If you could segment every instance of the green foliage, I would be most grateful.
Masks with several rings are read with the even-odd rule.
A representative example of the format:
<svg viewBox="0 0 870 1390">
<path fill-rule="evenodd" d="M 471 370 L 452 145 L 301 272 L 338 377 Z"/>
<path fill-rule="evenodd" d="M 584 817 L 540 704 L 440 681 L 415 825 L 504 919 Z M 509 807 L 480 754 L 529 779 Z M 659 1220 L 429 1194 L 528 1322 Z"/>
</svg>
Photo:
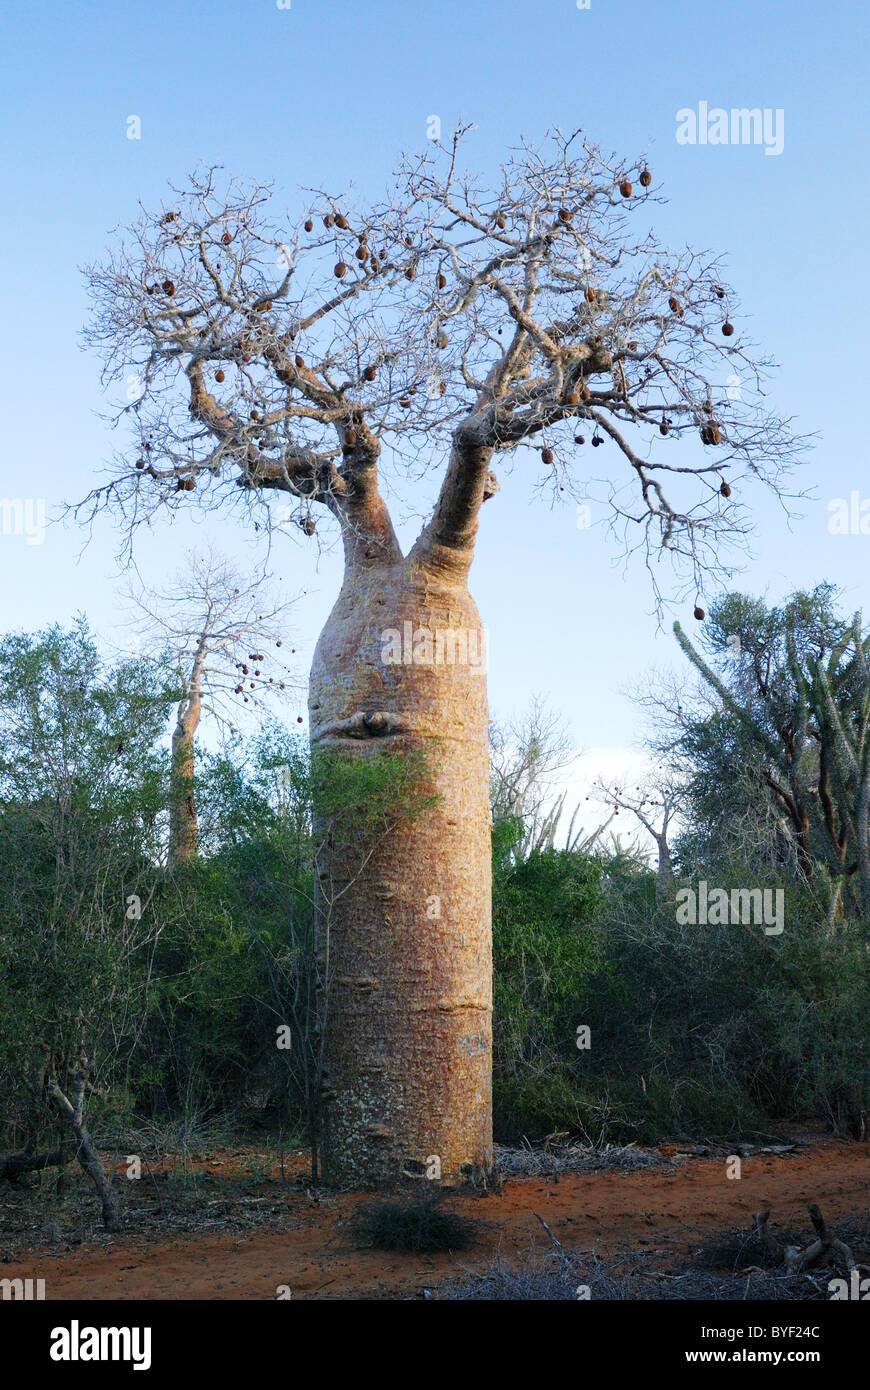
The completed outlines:
<svg viewBox="0 0 870 1390">
<path fill-rule="evenodd" d="M 712 605 L 710 620 L 698 650 L 675 623 L 675 633 L 682 650 L 721 703 L 719 710 L 679 711 L 680 732 L 674 755 L 684 774 L 688 829 L 678 849 L 678 858 L 716 864 L 723 854 L 780 866 L 782 873 L 827 896 L 832 914 L 844 908 L 870 921 L 870 635 L 863 635 L 860 612 L 847 620 L 836 612 L 836 590 L 825 583 L 809 593 L 796 592 L 780 607 L 769 607 L 759 600 L 731 593 Z"/>
<path fill-rule="evenodd" d="M 315 1134 L 319 1091 L 313 869 L 317 846 L 327 834 L 355 850 L 434 804 L 426 760 L 373 749 L 310 757 L 306 743 L 277 723 L 213 756 L 199 755 L 196 782 L 201 851 L 198 860 L 171 871 L 165 865 L 169 773 L 167 737 L 175 694 L 164 670 L 135 662 L 106 666 L 82 620 L 72 630 L 6 637 L 0 647 L 0 1077 L 8 1105 L 0 1145 L 54 1142 L 58 1127 L 33 1069 L 47 1064 L 63 1084 L 83 1048 L 96 1061 L 87 1119 L 96 1132 L 120 1120 L 171 1122 L 187 1135 L 211 1117 L 265 1118 L 287 1135 Z M 827 651 L 829 685 L 852 739 L 863 686 L 857 649 L 849 656 L 826 590 L 791 599 L 790 618 L 735 595 L 715 609 L 708 641 L 734 699 L 717 713 L 688 721 L 678 750 L 691 783 L 679 865 L 685 882 L 784 888 L 786 930 L 775 939 L 741 925 L 684 927 L 656 896 L 655 876 L 638 856 L 614 848 L 529 849 L 523 818 L 503 809 L 493 822 L 494 1092 L 497 1137 L 504 1142 L 564 1130 L 595 1141 L 726 1138 L 765 1133 L 778 1120 L 825 1116 L 838 1132 L 862 1135 L 868 1118 L 870 1035 L 866 925 L 849 908 L 833 914 L 826 882 L 808 881 L 780 851 L 763 852 L 758 800 L 759 738 L 776 739 L 778 720 L 800 716 L 795 664 Z M 460 1248 L 454 1231 L 445 1247 L 416 1244 L 445 1213 L 382 1217 L 390 1249 Z M 789 783 L 812 795 L 812 776 L 801 764 Z M 744 645 L 738 662 L 727 640 L 736 628 Z M 591 1048 L 577 1048 L 579 1026 L 591 1029 Z M 277 1047 L 277 1029 L 289 1029 L 291 1047 Z M 142 913 L 126 911 L 133 894 Z"/>
<path fill-rule="evenodd" d="M 564 1117 L 567 1104 L 572 1111 L 575 1039 L 586 982 L 599 960 L 600 945 L 594 918 L 603 903 L 602 864 L 591 857 L 565 851 L 534 852 L 527 860 L 514 864 L 507 853 L 514 838 L 506 825 L 494 849 L 493 934 L 494 975 L 494 1021 L 493 1056 L 496 1120 L 500 1132 L 514 1134 L 518 1130 L 541 1130 L 554 1115 Z"/>
<path fill-rule="evenodd" d="M 823 929 L 823 909 L 808 891 L 790 883 L 785 888 L 785 931 L 778 937 L 741 925 L 679 925 L 674 909 L 656 902 L 654 875 L 629 858 L 548 852 L 514 868 L 497 861 L 494 900 L 494 1098 L 498 1137 L 507 1142 L 564 1129 L 595 1142 L 727 1139 L 769 1133 L 774 1121 L 825 1115 L 837 1132 L 861 1136 L 867 1124 L 870 1021 L 866 1008 L 868 966 L 860 922 L 848 921 Z M 709 885 L 782 886 L 781 874 L 723 858 Z M 575 1031 L 581 1023 L 591 1028 L 591 1048 L 576 1048 Z"/>
<path fill-rule="evenodd" d="M 93 1106 L 118 1112 L 125 1099 L 110 1083 L 120 1077 L 145 1009 L 149 960 L 160 925 L 152 906 L 157 873 L 153 857 L 159 843 L 158 825 L 165 805 L 166 759 L 155 747 L 155 738 L 165 724 L 169 706 L 162 676 L 131 661 L 112 669 L 103 665 L 83 620 L 68 633 L 55 628 L 34 637 L 10 636 L 0 643 L 0 978 L 0 1083 L 11 1103 L 7 1113 L 13 1134 L 33 1138 L 54 1123 L 38 1085 L 30 1082 L 35 1068 L 47 1066 L 62 1087 L 68 1085 L 69 1068 L 84 1053 L 92 1062 Z M 127 912 L 133 894 L 142 911 Z"/>
<path fill-rule="evenodd" d="M 355 756 L 320 748 L 311 755 L 312 808 L 314 817 L 337 841 L 365 845 L 372 837 L 383 833 L 399 819 L 416 820 L 422 812 L 435 804 L 437 798 L 424 790 L 428 774 L 428 765 L 424 754 L 418 750 L 394 754 L 380 749 L 374 756 Z"/>
</svg>

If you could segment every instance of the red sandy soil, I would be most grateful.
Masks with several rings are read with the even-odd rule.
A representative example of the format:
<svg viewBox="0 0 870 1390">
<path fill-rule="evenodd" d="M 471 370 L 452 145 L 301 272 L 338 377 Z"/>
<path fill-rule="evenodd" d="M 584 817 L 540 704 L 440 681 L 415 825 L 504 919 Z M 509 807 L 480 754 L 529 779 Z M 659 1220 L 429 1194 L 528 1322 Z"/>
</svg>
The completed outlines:
<svg viewBox="0 0 870 1390">
<path fill-rule="evenodd" d="M 56 1247 L 38 1245 L 1 1267 L 2 1277 L 44 1277 L 47 1299 L 275 1299 L 278 1285 L 288 1285 L 292 1298 L 401 1300 L 421 1298 L 425 1290 L 462 1278 L 468 1270 L 484 1270 L 499 1251 L 509 1263 L 522 1264 L 532 1248 L 549 1248 L 535 1214 L 539 1212 L 567 1250 L 654 1253 L 656 1269 L 667 1271 L 676 1257 L 719 1230 L 751 1227 L 754 1212 L 770 1206 L 775 1224 L 809 1232 L 806 1203 L 816 1200 L 829 1221 L 866 1214 L 870 1192 L 870 1144 L 827 1142 L 804 1145 L 791 1154 L 744 1158 L 740 1180 L 726 1178 L 724 1158 L 683 1158 L 677 1170 L 511 1179 L 499 1196 L 457 1198 L 459 1210 L 486 1223 L 481 1243 L 463 1254 L 409 1255 L 354 1250 L 346 1221 L 363 1196 L 311 1194 L 272 1180 L 256 1188 L 285 1212 L 279 1228 L 174 1236 L 163 1241 L 151 1232 L 107 1238 L 59 1254 Z M 197 1166 L 224 1174 L 233 1159 L 222 1158 Z M 661 1146 L 659 1152 L 674 1155 L 677 1146 Z"/>
</svg>

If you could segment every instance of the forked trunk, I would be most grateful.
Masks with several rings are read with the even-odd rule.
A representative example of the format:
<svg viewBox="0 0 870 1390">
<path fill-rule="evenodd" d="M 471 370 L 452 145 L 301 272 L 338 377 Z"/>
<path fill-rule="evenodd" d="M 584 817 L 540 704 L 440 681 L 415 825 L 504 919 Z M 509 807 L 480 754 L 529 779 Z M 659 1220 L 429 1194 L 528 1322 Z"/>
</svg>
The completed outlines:
<svg viewBox="0 0 870 1390">
<path fill-rule="evenodd" d="M 410 556 L 370 567 L 352 565 L 314 655 L 310 694 L 311 748 L 359 761 L 396 753 L 424 766 L 413 790 L 437 801 L 415 816 L 399 814 L 380 835 L 348 839 L 323 819 L 318 827 L 316 882 L 322 1041 L 321 1161 L 327 1183 L 367 1187 L 395 1184 L 406 1174 L 455 1184 L 487 1174 L 492 1166 L 491 1091 L 491 862 L 484 634 L 466 583 L 470 557 L 438 549 L 437 565 L 416 547 Z"/>
</svg>

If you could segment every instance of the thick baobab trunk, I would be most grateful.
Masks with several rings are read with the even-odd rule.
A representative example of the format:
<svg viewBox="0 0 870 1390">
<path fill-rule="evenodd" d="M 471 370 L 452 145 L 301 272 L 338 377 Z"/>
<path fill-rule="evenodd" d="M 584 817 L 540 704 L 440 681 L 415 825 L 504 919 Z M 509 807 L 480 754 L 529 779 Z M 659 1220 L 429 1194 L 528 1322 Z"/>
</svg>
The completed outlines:
<svg viewBox="0 0 870 1390">
<path fill-rule="evenodd" d="M 171 864 L 178 866 L 195 858 L 198 850 L 198 827 L 194 791 L 195 751 L 195 733 L 200 719 L 200 700 L 197 693 L 180 702 L 176 726 L 172 736 L 171 759 L 169 859 Z"/>
<path fill-rule="evenodd" d="M 415 818 L 399 816 L 379 841 L 353 843 L 322 826 L 316 865 L 323 1065 L 320 1137 L 324 1178 L 330 1183 L 369 1187 L 396 1183 L 404 1175 L 439 1177 L 449 1185 L 486 1175 L 492 1167 L 491 1098 L 491 853 L 488 784 L 488 728 L 483 631 L 466 583 L 471 556 L 429 542 L 403 559 L 395 547 L 391 562 L 373 565 L 349 563 L 345 584 L 316 648 L 311 678 L 310 709 L 312 747 L 355 759 L 377 758 L 383 752 L 421 755 L 427 767 L 417 791 L 438 801 Z"/>
</svg>

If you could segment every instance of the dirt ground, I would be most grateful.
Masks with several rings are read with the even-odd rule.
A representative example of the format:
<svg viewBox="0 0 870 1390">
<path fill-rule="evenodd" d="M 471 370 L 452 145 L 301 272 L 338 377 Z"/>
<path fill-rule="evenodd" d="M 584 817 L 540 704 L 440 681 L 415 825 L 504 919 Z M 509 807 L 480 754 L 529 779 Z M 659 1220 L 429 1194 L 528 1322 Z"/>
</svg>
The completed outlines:
<svg viewBox="0 0 870 1390">
<path fill-rule="evenodd" d="M 71 1225 L 58 1210 L 33 1215 L 33 1194 L 0 1192 L 0 1276 L 44 1278 L 47 1299 L 276 1299 L 278 1286 L 287 1286 L 293 1299 L 416 1299 L 489 1264 L 497 1254 L 521 1265 L 531 1250 L 547 1249 L 547 1239 L 535 1214 L 541 1215 L 569 1251 L 630 1252 L 654 1258 L 656 1269 L 666 1274 L 683 1256 L 717 1231 L 750 1227 L 756 1210 L 770 1206 L 774 1223 L 810 1233 L 805 1204 L 817 1201 L 829 1223 L 866 1213 L 870 1196 L 870 1145 L 812 1140 L 785 1154 L 757 1154 L 743 1159 L 740 1179 L 726 1177 L 725 1153 L 698 1158 L 666 1144 L 657 1150 L 672 1161 L 668 1168 L 510 1179 L 501 1194 L 452 1198 L 464 1214 L 484 1222 L 480 1244 L 462 1254 L 402 1255 L 355 1249 L 347 1225 L 356 1204 L 371 1197 L 313 1192 L 303 1186 L 304 1153 L 289 1155 L 283 1172 L 250 1150 L 204 1160 L 196 1166 L 196 1224 L 173 1220 L 178 1205 L 166 1198 L 171 1176 L 152 1169 L 125 1198 L 129 1229 L 109 1237 L 94 1223 L 91 1198 L 86 1222 Z M 251 1178 L 251 1158 L 261 1165 Z"/>
</svg>

